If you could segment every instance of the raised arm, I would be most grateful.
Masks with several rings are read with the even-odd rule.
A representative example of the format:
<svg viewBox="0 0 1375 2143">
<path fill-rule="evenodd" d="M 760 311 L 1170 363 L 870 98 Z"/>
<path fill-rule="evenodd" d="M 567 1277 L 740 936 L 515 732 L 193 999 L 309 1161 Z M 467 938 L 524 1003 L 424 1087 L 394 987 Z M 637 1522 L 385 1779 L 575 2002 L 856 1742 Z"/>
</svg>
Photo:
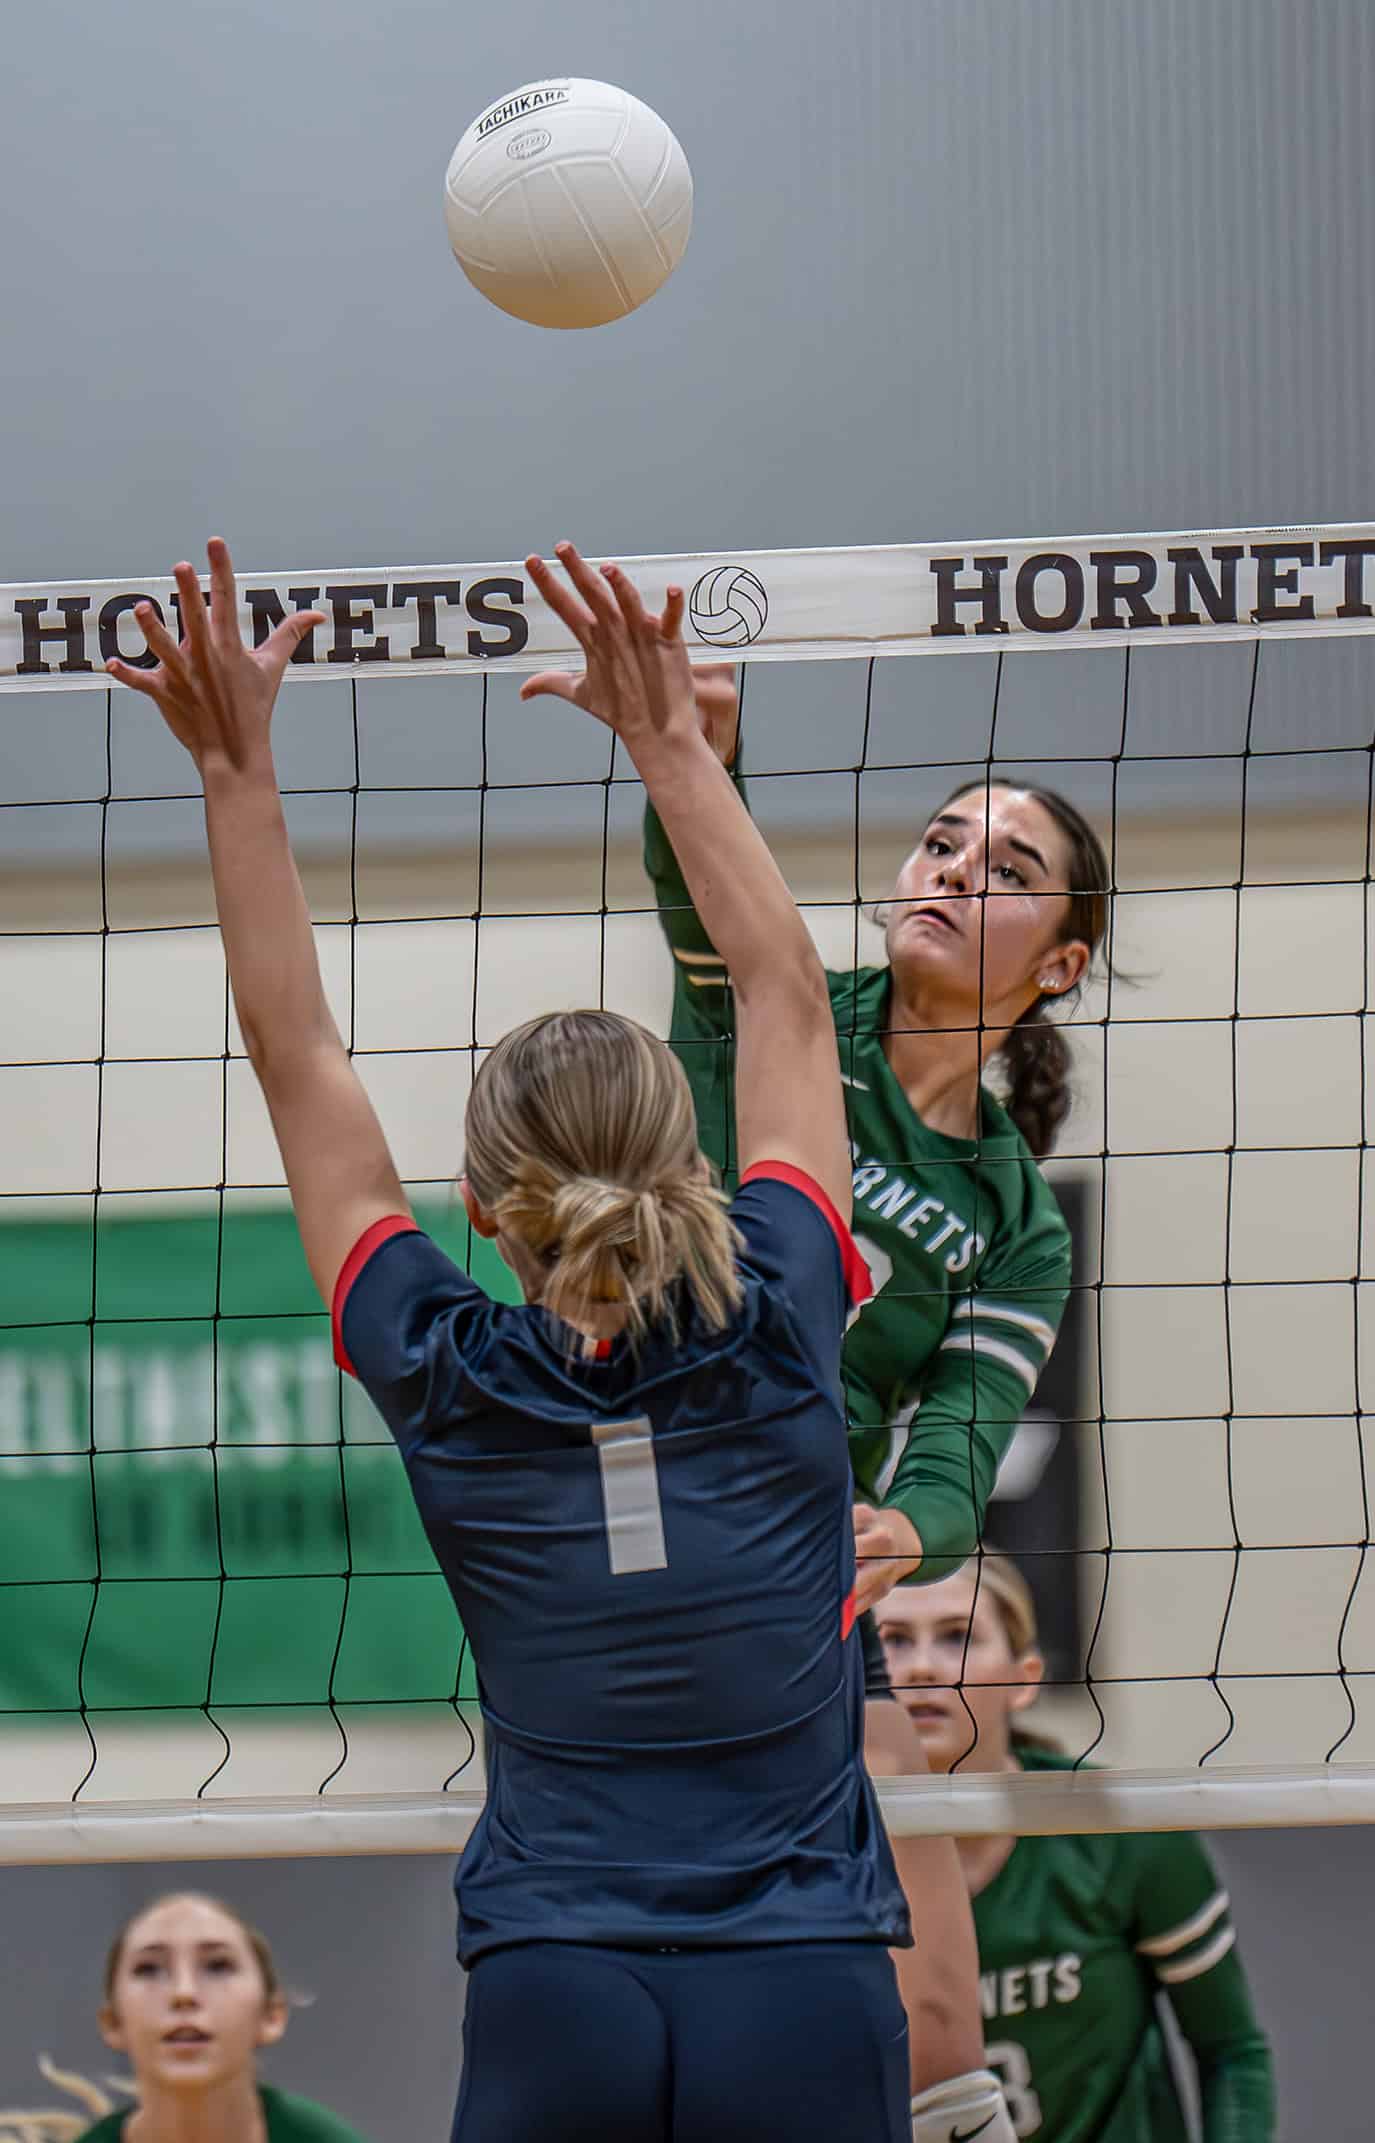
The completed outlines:
<svg viewBox="0 0 1375 2143">
<path fill-rule="evenodd" d="M 175 568 L 185 637 L 174 643 L 151 604 L 141 604 L 135 614 L 157 667 L 145 671 L 113 659 L 106 667 L 118 680 L 152 698 L 173 733 L 192 756 L 201 777 L 219 925 L 245 1046 L 271 1115 L 308 1263 L 323 1300 L 329 1304 L 344 1260 L 371 1223 L 409 1210 L 377 1118 L 349 1059 L 325 1000 L 309 913 L 290 849 L 270 744 L 271 713 L 289 655 L 320 614 L 296 614 L 282 623 L 260 649 L 249 651 L 241 640 L 231 560 L 218 538 L 208 545 L 212 597 L 208 617 L 198 575 L 188 563 Z"/>
<path fill-rule="evenodd" d="M 669 838 L 651 800 L 645 800 L 643 860 L 653 888 L 659 923 L 670 950 L 673 981 L 669 1041 L 689 1077 L 702 1147 L 726 1178 L 735 1177 L 734 1066 L 735 1012 L 726 964 L 701 924 Z M 693 665 L 694 692 L 700 724 L 727 767 L 733 765 L 738 706 L 733 664 Z M 737 771 L 732 777 L 748 809 L 744 783 Z"/>
<path fill-rule="evenodd" d="M 598 715 L 621 736 L 669 837 L 700 925 L 729 973 L 735 997 L 737 1162 L 742 1172 L 758 1159 L 788 1162 L 812 1175 L 847 1222 L 851 1203 L 851 1168 L 836 1041 L 822 964 L 781 874 L 716 754 L 699 729 L 691 670 L 681 637 L 682 591 L 670 588 L 662 617 L 646 612 L 633 586 L 615 566 L 595 571 L 566 543 L 556 551 L 572 590 L 543 561 L 531 557 L 526 566 L 544 598 L 579 640 L 588 664 L 583 677 L 549 671 L 526 682 L 522 697 L 551 692 Z"/>
</svg>

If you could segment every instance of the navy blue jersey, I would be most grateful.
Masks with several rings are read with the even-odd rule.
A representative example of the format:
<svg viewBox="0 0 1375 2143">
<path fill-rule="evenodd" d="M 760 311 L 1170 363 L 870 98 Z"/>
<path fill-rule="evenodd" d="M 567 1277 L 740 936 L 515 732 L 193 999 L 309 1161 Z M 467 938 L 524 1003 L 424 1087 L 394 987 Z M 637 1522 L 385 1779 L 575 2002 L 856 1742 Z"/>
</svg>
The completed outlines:
<svg viewBox="0 0 1375 2143">
<path fill-rule="evenodd" d="M 488 1738 L 488 1803 L 458 1867 L 461 1960 L 530 1939 L 638 1946 L 728 1945 L 839 1939 L 906 1942 L 906 1912 L 862 1754 L 862 1667 L 853 1625 L 852 1489 L 838 1371 L 848 1279 L 864 1270 L 830 1201 L 801 1173 L 773 1164 L 744 1183 L 730 1211 L 742 1237 L 743 1306 L 725 1331 L 711 1331 L 683 1291 L 678 1327 L 592 1347 L 539 1307 L 496 1304 L 409 1221 L 384 1221 L 368 1231 L 341 1274 L 335 1310 L 340 1360 L 359 1377 L 396 1437 L 426 1531 L 473 1647 Z"/>
</svg>

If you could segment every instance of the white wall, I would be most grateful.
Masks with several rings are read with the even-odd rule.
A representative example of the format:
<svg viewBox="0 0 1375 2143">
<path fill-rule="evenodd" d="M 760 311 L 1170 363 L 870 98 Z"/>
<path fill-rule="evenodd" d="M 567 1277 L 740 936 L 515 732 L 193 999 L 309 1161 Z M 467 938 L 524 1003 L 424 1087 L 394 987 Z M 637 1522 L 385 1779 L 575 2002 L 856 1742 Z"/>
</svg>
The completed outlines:
<svg viewBox="0 0 1375 2143">
<path fill-rule="evenodd" d="M 1247 885 L 1236 891 L 1237 828 L 1217 819 L 1120 828 L 1116 958 L 1128 981 L 1090 996 L 1077 1029 L 1080 1099 L 1052 1171 L 1088 1175 L 1104 1195 L 1103 1271 L 1087 1270 L 1099 1360 L 1081 1400 L 1089 1548 L 1083 1579 L 1091 1626 L 1108 1571 L 1104 1623 L 1090 1661 L 1109 1729 L 1101 1753 L 1132 1765 L 1195 1761 L 1233 1723 L 1224 1761 L 1318 1761 L 1348 1725 L 1337 1638 L 1354 1587 L 1342 1650 L 1358 1715 L 1345 1757 L 1375 1756 L 1375 1706 L 1362 1700 L 1375 1660 L 1375 1579 L 1362 1583 L 1368 1522 L 1357 1389 L 1375 1374 L 1375 1316 L 1361 1257 L 1372 1199 L 1362 1168 L 1363 1047 L 1368 1047 L 1363 814 L 1254 821 L 1247 831 Z M 0 948 L 0 1059 L 29 1064 L 0 1071 L 0 1193 L 4 1218 L 60 1208 L 99 1182 L 108 1194 L 212 1185 L 220 1152 L 225 973 L 213 928 L 157 926 L 206 913 L 203 875 L 181 867 L 110 885 L 114 927 L 102 948 L 89 882 L 55 874 L 24 884 L 26 929 Z M 651 914 L 530 913 L 599 902 L 600 855 L 572 850 L 489 858 L 487 899 L 528 912 L 442 920 L 472 895 L 471 856 L 368 858 L 350 990 L 350 927 L 325 921 L 318 932 L 327 984 L 408 1179 L 444 1182 L 456 1168 L 473 1053 L 518 1019 L 556 1003 L 592 1002 L 606 1000 L 661 1026 L 668 1006 L 668 964 Z M 847 841 L 785 845 L 784 860 L 827 958 L 841 965 L 853 946 L 853 865 Z M 274 1187 L 282 1178 L 256 1086 L 237 1055 L 227 1078 L 229 1184 Z M 608 899 L 622 912 L 647 898 L 632 849 L 611 854 Z M 327 857 L 308 869 L 317 914 L 347 908 L 344 865 Z M 430 1783 L 380 1744 L 373 1781 Z M 1071 1735 L 1093 1733 L 1090 1707 L 1061 1706 Z M 106 1058 L 97 1120 L 102 965 Z M 872 858 L 876 891 L 896 859 Z"/>
</svg>

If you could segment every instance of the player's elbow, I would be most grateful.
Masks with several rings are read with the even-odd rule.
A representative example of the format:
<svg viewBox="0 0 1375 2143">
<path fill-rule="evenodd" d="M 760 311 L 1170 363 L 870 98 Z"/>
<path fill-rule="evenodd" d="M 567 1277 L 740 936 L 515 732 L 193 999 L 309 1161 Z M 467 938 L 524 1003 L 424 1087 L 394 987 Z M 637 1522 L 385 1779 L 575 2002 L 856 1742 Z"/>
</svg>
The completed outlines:
<svg viewBox="0 0 1375 2143">
<path fill-rule="evenodd" d="M 246 1057 L 259 1085 L 265 1088 L 271 1083 L 274 1055 L 269 1034 L 261 1027 L 246 1017 L 240 1008 L 238 1015 L 241 1036 Z"/>
<path fill-rule="evenodd" d="M 275 1032 L 239 1017 L 246 1057 L 266 1098 L 286 1097 L 317 1080 L 326 1055 L 343 1051 L 336 1034 L 302 1026 L 287 1032 Z"/>
<path fill-rule="evenodd" d="M 299 1036 L 288 1037 L 250 1020 L 245 1020 L 240 1013 L 240 1025 L 245 1052 L 249 1063 L 260 1085 L 267 1091 L 289 1081 L 301 1053 Z"/>
<path fill-rule="evenodd" d="M 834 1026 L 824 970 L 808 935 L 804 945 L 789 949 L 754 975 L 733 978 L 737 1013 L 748 1011 L 750 1015 L 768 1019 L 777 1031 L 786 1031 L 805 1042 L 820 1035 L 833 1036 Z"/>
</svg>

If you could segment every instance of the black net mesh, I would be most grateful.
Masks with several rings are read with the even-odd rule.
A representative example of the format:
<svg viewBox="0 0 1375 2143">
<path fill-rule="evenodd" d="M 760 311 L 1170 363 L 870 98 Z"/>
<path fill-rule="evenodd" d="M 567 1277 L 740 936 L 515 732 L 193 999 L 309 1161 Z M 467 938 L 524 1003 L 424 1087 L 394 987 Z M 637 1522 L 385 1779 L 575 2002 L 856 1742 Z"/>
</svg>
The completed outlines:
<svg viewBox="0 0 1375 2143">
<path fill-rule="evenodd" d="M 1210 1766 L 1368 1761 L 1375 1634 L 1362 1400 L 1370 1373 L 1366 1047 L 1375 653 L 1368 639 L 1151 650 L 754 665 L 744 698 L 753 803 L 833 968 L 882 956 L 872 918 L 931 807 L 959 783 L 1025 775 L 1065 791 L 1097 825 L 1111 854 L 1112 958 L 1072 1013 L 1076 1102 L 1047 1171 L 1076 1237 L 1076 1284 L 1059 1344 L 1001 1475 L 988 1531 L 1032 1576 L 1050 1668 L 1045 1712 L 1067 1748 L 1097 1763 Z M 152 711 L 129 696 L 82 693 L 9 699 L 1 821 L 6 854 L 0 1187 L 0 1712 L 14 1800 L 437 1787 L 460 1776 L 474 1754 L 474 1675 L 381 1422 L 337 1370 L 284 1200 L 271 1135 L 233 1025 L 194 794 Z M 515 1020 L 556 1003 L 605 1001 L 664 1025 L 671 973 L 638 857 L 640 789 L 602 731 L 491 678 L 339 681 L 285 693 L 278 758 L 332 1002 L 426 1224 L 496 1292 L 514 1289 L 455 1201 L 464 1098 L 478 1054 Z"/>
</svg>

